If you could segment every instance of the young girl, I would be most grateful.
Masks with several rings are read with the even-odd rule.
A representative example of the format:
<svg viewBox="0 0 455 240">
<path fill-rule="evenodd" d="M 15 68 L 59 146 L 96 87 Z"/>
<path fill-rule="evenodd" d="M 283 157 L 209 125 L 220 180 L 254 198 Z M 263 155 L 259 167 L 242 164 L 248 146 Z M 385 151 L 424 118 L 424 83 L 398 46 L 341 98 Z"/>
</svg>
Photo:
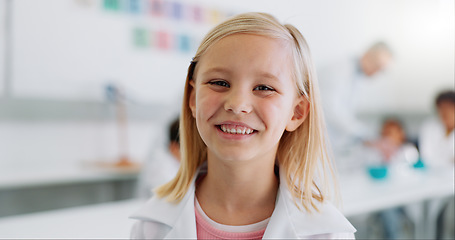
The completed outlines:
<svg viewBox="0 0 455 240">
<path fill-rule="evenodd" d="M 317 82 L 308 47 L 301 33 L 292 25 L 283 25 L 270 15 L 262 13 L 244 13 L 236 16 L 216 26 L 203 40 L 188 70 L 181 116 L 181 166 L 176 177 L 156 190 L 156 195 L 131 217 L 140 220 L 135 224 L 131 234 L 132 238 L 254 239 L 284 238 L 353 238 L 355 229 L 335 207 L 328 203 L 324 184 L 330 176 L 324 172 L 332 173 L 326 145 L 325 132 L 319 100 Z"/>
</svg>

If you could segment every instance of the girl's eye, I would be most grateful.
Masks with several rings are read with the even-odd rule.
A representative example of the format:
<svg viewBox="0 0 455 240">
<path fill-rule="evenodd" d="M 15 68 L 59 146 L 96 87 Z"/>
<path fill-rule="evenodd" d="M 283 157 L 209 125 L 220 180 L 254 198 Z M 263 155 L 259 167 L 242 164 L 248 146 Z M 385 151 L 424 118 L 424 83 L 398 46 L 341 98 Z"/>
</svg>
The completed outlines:
<svg viewBox="0 0 455 240">
<path fill-rule="evenodd" d="M 225 87 L 229 88 L 230 86 L 228 82 L 221 80 L 216 80 L 208 82 L 208 84 L 218 86 Z"/>
<path fill-rule="evenodd" d="M 272 88 L 272 87 L 264 85 L 261 85 L 256 87 L 255 86 L 254 90 L 265 91 L 274 91 L 276 90 Z"/>
</svg>

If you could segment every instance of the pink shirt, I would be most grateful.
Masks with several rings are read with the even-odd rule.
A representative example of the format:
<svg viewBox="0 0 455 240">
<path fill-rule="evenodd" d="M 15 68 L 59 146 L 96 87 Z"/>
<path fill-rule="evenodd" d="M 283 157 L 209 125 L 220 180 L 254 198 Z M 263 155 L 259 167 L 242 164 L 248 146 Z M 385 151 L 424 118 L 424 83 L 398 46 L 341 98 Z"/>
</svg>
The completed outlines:
<svg viewBox="0 0 455 240">
<path fill-rule="evenodd" d="M 262 239 L 269 219 L 256 223 L 248 225 L 239 226 L 235 226 L 227 225 L 220 224 L 210 219 L 203 211 L 195 197 L 195 212 L 196 220 L 197 238 L 200 239 Z"/>
</svg>

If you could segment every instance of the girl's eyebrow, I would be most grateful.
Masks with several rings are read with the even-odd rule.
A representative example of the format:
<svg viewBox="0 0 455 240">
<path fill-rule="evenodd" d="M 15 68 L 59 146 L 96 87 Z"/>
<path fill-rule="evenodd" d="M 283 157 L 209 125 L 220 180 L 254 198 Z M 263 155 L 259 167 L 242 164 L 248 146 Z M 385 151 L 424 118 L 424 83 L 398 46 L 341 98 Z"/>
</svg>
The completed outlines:
<svg viewBox="0 0 455 240">
<path fill-rule="evenodd" d="M 269 79 L 275 81 L 279 81 L 279 78 L 276 76 L 268 72 L 258 72 L 258 74 L 257 75 L 264 79 Z"/>
<path fill-rule="evenodd" d="M 231 72 L 230 70 L 222 67 L 214 67 L 208 69 L 201 74 L 205 74 L 218 73 L 226 74 L 230 74 Z M 255 75 L 260 77 L 262 79 L 269 79 L 275 81 L 279 81 L 279 78 L 273 74 L 268 72 L 262 71 L 258 71 Z"/>
<path fill-rule="evenodd" d="M 227 69 L 222 67 L 212 67 L 214 68 L 210 68 L 203 72 L 202 74 L 218 73 L 230 74 L 229 73 L 231 72 Z"/>
</svg>

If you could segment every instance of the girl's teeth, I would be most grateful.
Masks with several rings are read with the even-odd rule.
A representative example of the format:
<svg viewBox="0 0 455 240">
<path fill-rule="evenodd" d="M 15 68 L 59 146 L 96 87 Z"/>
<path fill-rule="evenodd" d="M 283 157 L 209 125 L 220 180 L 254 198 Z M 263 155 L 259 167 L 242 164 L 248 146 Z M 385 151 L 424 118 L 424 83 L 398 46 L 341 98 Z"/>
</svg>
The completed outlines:
<svg viewBox="0 0 455 240">
<path fill-rule="evenodd" d="M 227 133 L 234 134 L 250 134 L 254 131 L 253 130 L 245 127 L 229 128 L 225 125 L 221 125 L 220 127 L 222 131 Z"/>
</svg>

